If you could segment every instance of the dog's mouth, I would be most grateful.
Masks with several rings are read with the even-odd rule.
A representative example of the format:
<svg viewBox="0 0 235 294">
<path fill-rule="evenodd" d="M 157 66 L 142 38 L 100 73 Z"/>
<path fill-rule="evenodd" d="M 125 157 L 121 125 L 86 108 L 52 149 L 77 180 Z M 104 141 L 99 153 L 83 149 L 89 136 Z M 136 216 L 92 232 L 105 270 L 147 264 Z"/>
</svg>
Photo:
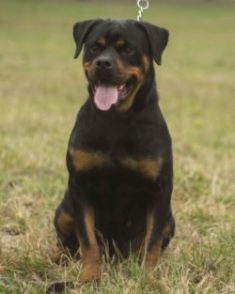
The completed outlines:
<svg viewBox="0 0 235 294">
<path fill-rule="evenodd" d="M 130 78 L 127 82 L 118 85 L 114 85 L 102 82 L 103 81 L 98 81 L 98 83 L 92 85 L 92 89 L 94 94 L 94 101 L 98 109 L 104 111 L 108 111 L 113 105 L 117 105 L 128 98 L 132 94 L 135 87 L 134 79 Z"/>
</svg>

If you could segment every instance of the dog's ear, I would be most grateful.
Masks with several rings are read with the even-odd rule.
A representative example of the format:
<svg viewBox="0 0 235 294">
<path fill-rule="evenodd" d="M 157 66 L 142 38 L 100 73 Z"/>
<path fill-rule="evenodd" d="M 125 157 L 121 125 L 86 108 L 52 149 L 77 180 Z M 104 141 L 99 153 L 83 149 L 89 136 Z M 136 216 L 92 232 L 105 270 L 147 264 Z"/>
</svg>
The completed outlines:
<svg viewBox="0 0 235 294">
<path fill-rule="evenodd" d="M 79 55 L 81 51 L 83 43 L 84 43 L 86 38 L 88 34 L 94 26 L 96 24 L 102 20 L 96 19 L 98 20 L 89 20 L 75 23 L 73 27 L 73 36 L 76 44 L 76 48 L 74 56 L 74 58 L 77 58 Z"/>
<path fill-rule="evenodd" d="M 162 28 L 159 27 L 146 22 L 142 22 L 140 23 L 139 23 L 145 31 L 148 37 L 150 45 L 153 58 L 159 66 L 160 64 L 161 66 L 161 61 L 162 53 L 168 43 L 169 33 L 166 29 Z"/>
</svg>

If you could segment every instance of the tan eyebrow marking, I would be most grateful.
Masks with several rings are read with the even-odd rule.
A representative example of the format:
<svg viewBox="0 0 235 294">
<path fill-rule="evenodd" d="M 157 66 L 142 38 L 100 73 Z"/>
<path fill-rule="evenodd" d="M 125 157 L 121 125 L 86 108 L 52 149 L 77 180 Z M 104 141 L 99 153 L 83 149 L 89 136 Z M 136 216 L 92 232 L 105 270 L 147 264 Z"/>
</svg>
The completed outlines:
<svg viewBox="0 0 235 294">
<path fill-rule="evenodd" d="M 100 37 L 102 38 L 98 38 L 96 41 L 97 44 L 103 46 L 107 45 L 106 44 L 106 41 L 104 37 Z"/>
<path fill-rule="evenodd" d="M 119 47 L 121 47 L 125 45 L 126 43 L 127 42 L 123 39 L 118 39 L 116 42 L 116 46 Z"/>
</svg>

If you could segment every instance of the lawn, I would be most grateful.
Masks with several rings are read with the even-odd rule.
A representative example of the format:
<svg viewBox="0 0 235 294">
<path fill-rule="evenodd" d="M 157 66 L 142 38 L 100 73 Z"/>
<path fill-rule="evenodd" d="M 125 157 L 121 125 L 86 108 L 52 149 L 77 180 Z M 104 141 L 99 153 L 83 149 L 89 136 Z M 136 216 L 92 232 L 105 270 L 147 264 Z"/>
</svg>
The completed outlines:
<svg viewBox="0 0 235 294">
<path fill-rule="evenodd" d="M 170 29 L 170 42 L 164 54 L 162 67 L 157 67 L 158 89 L 161 97 L 160 104 L 173 138 L 175 179 L 173 201 L 173 207 L 177 224 L 176 236 L 153 273 L 153 278 L 146 277 L 134 257 L 124 261 L 103 261 L 103 278 L 99 286 L 89 285 L 74 289 L 67 288 L 66 293 L 132 293 L 168 293 L 172 294 L 201 293 L 235 294 L 235 185 L 235 138 L 234 133 L 235 117 L 235 31 L 234 3 L 221 1 L 187 5 L 183 4 L 159 3 L 152 1 L 144 19 Z M 52 1 L 9 0 L 0 2 L 0 211 L 0 294 L 23 294 L 44 293 L 51 283 L 64 280 L 77 281 L 80 265 L 72 260 L 64 267 L 53 264 L 52 259 L 56 251 L 56 239 L 53 224 L 54 209 L 62 199 L 67 180 L 67 172 L 65 166 L 65 156 L 68 138 L 78 110 L 86 98 L 86 85 L 81 66 L 81 59 L 73 60 L 75 47 L 71 33 L 73 23 L 79 20 L 101 17 L 108 18 L 136 18 L 135 1 L 72 1 Z"/>
</svg>

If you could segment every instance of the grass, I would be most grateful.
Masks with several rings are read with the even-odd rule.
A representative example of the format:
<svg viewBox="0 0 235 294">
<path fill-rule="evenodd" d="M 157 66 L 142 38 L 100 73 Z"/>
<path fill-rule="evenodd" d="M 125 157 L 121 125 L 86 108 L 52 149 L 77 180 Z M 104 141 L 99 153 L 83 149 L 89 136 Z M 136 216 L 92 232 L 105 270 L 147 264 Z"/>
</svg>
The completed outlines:
<svg viewBox="0 0 235 294">
<path fill-rule="evenodd" d="M 235 66 L 234 4 L 220 1 L 189 5 L 151 3 L 151 9 L 145 13 L 146 20 L 168 28 L 171 34 L 169 46 L 164 54 L 162 67 L 157 68 L 158 86 L 161 97 L 161 107 L 169 125 L 174 144 L 175 180 L 173 203 L 177 224 L 176 237 L 156 268 L 152 280 L 145 276 L 134 257 L 117 263 L 113 261 L 103 262 L 103 278 L 100 286 L 88 285 L 75 290 L 68 288 L 66 293 L 180 293 L 212 293 L 226 294 L 235 292 L 235 207 L 234 194 L 235 158 L 234 154 Z M 71 35 L 71 27 L 76 20 L 99 17 L 136 18 L 136 7 L 132 2 L 107 4 L 87 1 L 25 1 L 10 0 L 0 2 L 0 60 L 1 64 L 0 81 L 0 293 L 8 294 L 17 293 L 43 293 L 52 282 L 64 280 L 77 280 L 80 265 L 72 260 L 67 267 L 56 266 L 50 259 L 56 251 L 56 245 L 53 218 L 54 210 L 62 198 L 67 179 L 65 156 L 67 140 L 75 119 L 76 114 L 86 97 L 86 84 L 81 67 L 81 62 L 72 59 L 75 47 Z"/>
</svg>

